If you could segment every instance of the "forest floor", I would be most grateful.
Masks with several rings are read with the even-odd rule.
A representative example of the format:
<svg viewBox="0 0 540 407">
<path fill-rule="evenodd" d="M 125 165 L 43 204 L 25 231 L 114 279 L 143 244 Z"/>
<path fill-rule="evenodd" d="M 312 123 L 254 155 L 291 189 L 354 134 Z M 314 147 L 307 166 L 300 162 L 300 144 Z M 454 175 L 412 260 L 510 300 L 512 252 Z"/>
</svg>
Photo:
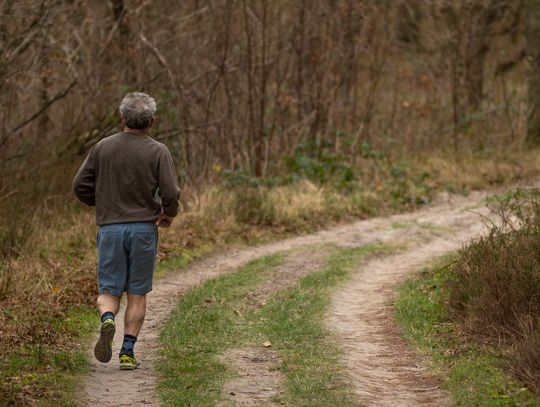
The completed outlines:
<svg viewBox="0 0 540 407">
<path fill-rule="evenodd" d="M 147 316 L 135 350 L 142 363 L 142 368 L 134 371 L 119 371 L 116 359 L 106 365 L 98 363 L 93 357 L 89 373 L 84 380 L 81 401 L 84 405 L 159 405 L 158 384 L 161 378 L 158 368 L 161 360 L 159 332 L 168 320 L 179 299 L 195 287 L 210 279 L 233 272 L 252 260 L 278 253 L 289 253 L 284 261 L 276 267 L 274 274 L 247 294 L 250 301 L 264 305 L 271 294 L 291 287 L 302 278 L 320 270 L 325 262 L 324 253 L 327 247 L 356 248 L 372 244 L 392 245 L 396 250 L 363 257 L 353 268 L 349 278 L 332 292 L 330 305 L 326 311 L 325 324 L 328 330 L 335 333 L 333 339 L 341 350 L 348 384 L 358 404 L 395 405 L 444 405 L 447 397 L 441 389 L 439 381 L 426 370 L 423 358 L 410 349 L 397 327 L 392 306 L 396 286 L 409 275 L 439 256 L 459 248 L 461 244 L 482 233 L 488 210 L 485 206 L 486 193 L 475 192 L 467 196 L 443 195 L 433 205 L 412 213 L 371 219 L 340 226 L 309 235 L 297 237 L 255 247 L 215 254 L 195 262 L 184 270 L 170 273 L 156 282 L 150 295 Z M 265 346 L 229 349 L 221 355 L 221 363 L 231 365 L 239 374 L 224 384 L 220 405 L 273 405 L 283 389 L 283 378 L 279 368 L 280 352 Z M 123 308 L 117 319 L 117 330 L 113 356 L 118 353 L 123 327 Z"/>
</svg>

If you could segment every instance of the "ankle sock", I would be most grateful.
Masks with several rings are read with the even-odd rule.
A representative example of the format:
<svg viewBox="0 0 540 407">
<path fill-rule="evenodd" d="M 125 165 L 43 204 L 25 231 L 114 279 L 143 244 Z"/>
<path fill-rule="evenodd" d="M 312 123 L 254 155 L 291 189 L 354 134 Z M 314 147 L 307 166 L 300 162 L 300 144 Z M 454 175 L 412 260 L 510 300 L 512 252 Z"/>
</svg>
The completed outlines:
<svg viewBox="0 0 540 407">
<path fill-rule="evenodd" d="M 133 336 L 134 335 L 125 334 L 122 346 L 120 353 L 121 355 L 124 354 L 128 355 L 132 357 L 134 356 L 134 347 L 136 340 L 137 342 L 137 337 Z"/>
<path fill-rule="evenodd" d="M 113 312 L 108 311 L 106 312 L 104 312 L 101 316 L 101 322 L 103 322 L 108 319 L 110 319 L 114 320 L 115 317 Z"/>
</svg>

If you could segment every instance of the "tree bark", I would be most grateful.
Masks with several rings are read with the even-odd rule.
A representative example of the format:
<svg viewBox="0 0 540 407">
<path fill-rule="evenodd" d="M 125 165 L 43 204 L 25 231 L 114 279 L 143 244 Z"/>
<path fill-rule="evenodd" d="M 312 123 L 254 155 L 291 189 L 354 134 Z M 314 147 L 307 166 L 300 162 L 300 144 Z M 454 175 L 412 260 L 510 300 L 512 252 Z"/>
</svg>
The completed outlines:
<svg viewBox="0 0 540 407">
<path fill-rule="evenodd" d="M 527 51 L 529 64 L 528 83 L 528 112 L 527 135 L 527 141 L 532 144 L 536 145 L 540 145 L 540 0 L 527 0 Z"/>
<path fill-rule="evenodd" d="M 397 6 L 397 39 L 401 42 L 411 46 L 421 48 L 420 26 L 423 17 L 422 8 L 423 3 L 419 2 L 403 1 Z"/>
<path fill-rule="evenodd" d="M 489 3 L 485 4 L 481 3 L 474 3 L 465 8 L 465 14 L 462 18 L 466 19 L 470 18 L 468 23 L 466 41 L 464 52 L 465 72 L 464 84 L 467 96 L 467 104 L 470 111 L 477 111 L 480 107 L 481 102 L 483 98 L 484 76 L 484 68 L 488 45 L 490 39 L 489 34 L 490 24 L 493 22 L 488 19 L 489 8 L 493 6 Z"/>
</svg>

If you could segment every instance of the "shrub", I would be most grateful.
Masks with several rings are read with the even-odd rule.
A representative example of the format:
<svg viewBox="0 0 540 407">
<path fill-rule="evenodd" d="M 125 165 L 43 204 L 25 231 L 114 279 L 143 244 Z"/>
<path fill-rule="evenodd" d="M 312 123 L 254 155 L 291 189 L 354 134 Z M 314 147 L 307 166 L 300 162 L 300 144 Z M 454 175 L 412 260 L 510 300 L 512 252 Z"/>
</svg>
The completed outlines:
<svg viewBox="0 0 540 407">
<path fill-rule="evenodd" d="M 495 201 L 492 209 L 498 216 L 498 221 L 492 224 L 489 234 L 469 244 L 459 252 L 459 258 L 453 268 L 454 280 L 450 288 L 450 306 L 452 318 L 462 322 L 466 332 L 483 341 L 487 341 L 510 348 L 508 359 L 514 372 L 533 389 L 540 390 L 540 217 L 540 192 L 534 188 L 530 190 L 519 190 Z"/>
</svg>

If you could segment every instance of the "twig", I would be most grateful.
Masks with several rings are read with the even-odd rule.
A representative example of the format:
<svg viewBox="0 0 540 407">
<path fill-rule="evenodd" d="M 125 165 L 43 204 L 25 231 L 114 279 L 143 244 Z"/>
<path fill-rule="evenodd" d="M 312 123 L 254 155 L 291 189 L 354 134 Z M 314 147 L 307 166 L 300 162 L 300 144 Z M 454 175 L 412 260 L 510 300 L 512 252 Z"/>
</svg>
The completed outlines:
<svg viewBox="0 0 540 407">
<path fill-rule="evenodd" d="M 141 30 L 139 36 L 143 43 L 148 46 L 153 53 L 160 64 L 166 71 L 172 84 L 176 89 L 177 85 L 175 78 L 171 69 L 166 60 L 159 50 L 158 50 L 156 46 L 149 41 Z"/>
<path fill-rule="evenodd" d="M 42 106 L 38 111 L 33 114 L 27 119 L 12 129 L 12 133 L 15 133 L 38 117 L 40 115 L 54 103 L 59 100 L 65 97 L 70 91 L 77 83 L 77 80 L 74 80 L 64 91 L 59 93 Z"/>
<path fill-rule="evenodd" d="M 18 191 L 17 187 L 16 189 L 13 190 L 8 193 L 2 197 L 1 196 L 0 201 L 2 201 L 17 193 Z"/>
</svg>

